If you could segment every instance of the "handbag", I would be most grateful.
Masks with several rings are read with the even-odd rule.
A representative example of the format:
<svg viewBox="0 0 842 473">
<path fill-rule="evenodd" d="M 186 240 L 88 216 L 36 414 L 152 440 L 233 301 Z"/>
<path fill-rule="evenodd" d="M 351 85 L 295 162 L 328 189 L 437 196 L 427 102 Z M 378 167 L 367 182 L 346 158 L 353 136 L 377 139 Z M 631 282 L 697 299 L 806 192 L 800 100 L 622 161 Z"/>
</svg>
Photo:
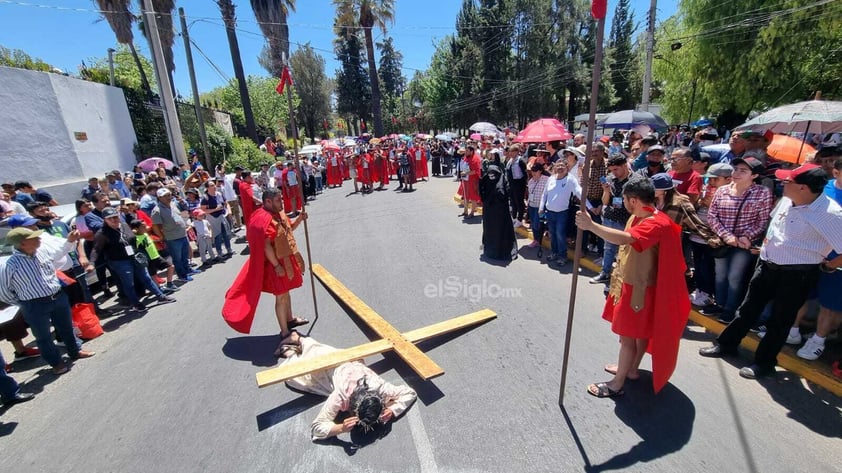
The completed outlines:
<svg viewBox="0 0 842 473">
<path fill-rule="evenodd" d="M 724 240 L 720 239 L 723 244 L 719 247 L 712 248 L 711 256 L 715 258 L 726 258 L 734 247 L 731 246 L 724 243 Z M 737 222 L 741 214 L 742 209 L 749 195 L 750 191 L 747 190 L 746 193 L 741 201 L 737 211 L 732 229 L 732 233 L 736 228 Z"/>
<path fill-rule="evenodd" d="M 72 306 L 71 311 L 73 325 L 78 329 L 79 337 L 86 340 L 92 339 L 102 335 L 104 331 L 96 314 L 94 304 L 90 303 L 78 303 Z"/>
</svg>

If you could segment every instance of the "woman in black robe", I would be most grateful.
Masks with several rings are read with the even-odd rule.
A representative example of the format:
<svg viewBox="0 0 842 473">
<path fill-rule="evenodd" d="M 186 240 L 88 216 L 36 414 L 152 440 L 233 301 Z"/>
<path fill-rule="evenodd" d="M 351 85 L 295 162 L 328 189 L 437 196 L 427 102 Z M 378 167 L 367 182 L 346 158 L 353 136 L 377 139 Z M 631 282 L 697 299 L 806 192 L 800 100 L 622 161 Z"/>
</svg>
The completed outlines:
<svg viewBox="0 0 842 473">
<path fill-rule="evenodd" d="M 484 171 L 480 180 L 479 190 L 483 208 L 483 233 L 482 240 L 484 256 L 491 259 L 509 261 L 517 257 L 516 238 L 510 215 L 508 195 L 509 190 L 499 152 L 494 151 L 490 161 L 484 162 Z"/>
</svg>

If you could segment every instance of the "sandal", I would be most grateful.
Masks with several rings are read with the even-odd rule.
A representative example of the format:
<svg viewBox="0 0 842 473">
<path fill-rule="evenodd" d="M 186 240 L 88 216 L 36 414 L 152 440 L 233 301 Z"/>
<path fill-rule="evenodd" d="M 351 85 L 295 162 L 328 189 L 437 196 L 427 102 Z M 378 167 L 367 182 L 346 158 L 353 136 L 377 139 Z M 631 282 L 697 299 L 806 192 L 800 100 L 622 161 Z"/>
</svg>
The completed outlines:
<svg viewBox="0 0 842 473">
<path fill-rule="evenodd" d="M 281 358 L 288 358 L 295 355 L 301 353 L 301 349 L 300 345 L 284 344 L 275 351 L 275 356 Z"/>
<path fill-rule="evenodd" d="M 300 317 L 293 317 L 292 319 L 288 320 L 287 324 L 290 329 L 300 326 L 305 325 L 310 323 L 311 322 L 307 319 Z"/>
<path fill-rule="evenodd" d="M 615 364 L 606 364 L 604 367 L 604 371 L 610 374 L 615 375 L 617 374 L 617 365 Z M 640 375 L 638 374 L 639 375 L 633 377 L 629 375 L 625 376 L 627 380 L 634 381 L 639 379 Z"/>
<path fill-rule="evenodd" d="M 587 389 L 589 394 L 599 398 L 611 398 L 620 396 L 624 394 L 624 390 L 620 389 L 615 391 L 610 388 L 606 382 L 600 382 L 602 383 L 590 384 Z"/>
</svg>

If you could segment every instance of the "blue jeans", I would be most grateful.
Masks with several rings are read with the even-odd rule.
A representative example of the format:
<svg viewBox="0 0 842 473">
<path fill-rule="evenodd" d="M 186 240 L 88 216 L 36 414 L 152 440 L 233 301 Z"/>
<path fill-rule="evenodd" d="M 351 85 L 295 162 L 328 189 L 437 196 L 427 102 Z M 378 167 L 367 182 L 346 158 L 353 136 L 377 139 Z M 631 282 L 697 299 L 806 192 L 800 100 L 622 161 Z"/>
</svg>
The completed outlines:
<svg viewBox="0 0 842 473">
<path fill-rule="evenodd" d="M 190 271 L 189 262 L 189 257 L 190 245 L 187 236 L 172 240 L 165 240 L 167 250 L 172 259 L 173 264 L 178 277 L 183 279 L 187 277 Z"/>
<path fill-rule="evenodd" d="M 604 245 L 604 249 L 601 273 L 610 275 L 613 270 L 613 265 L 615 261 L 618 249 L 618 245 L 613 244 L 605 240 Z M 613 229 L 622 230 L 625 228 L 625 223 L 606 218 L 603 218 L 602 225 Z"/>
<path fill-rule="evenodd" d="M 752 255 L 749 251 L 732 247 L 725 258 L 714 258 L 715 276 L 715 295 L 717 303 L 723 308 L 723 317 L 727 318 L 733 316 L 742 302 L 748 286 L 749 277 L 756 262 L 756 256 Z"/>
<path fill-rule="evenodd" d="M 131 258 L 126 260 L 112 260 L 108 261 L 108 266 L 111 271 L 120 281 L 124 289 L 125 295 L 132 305 L 136 305 L 140 304 L 140 300 L 135 290 L 134 283 L 135 279 L 142 281 L 145 287 L 156 296 L 161 297 L 163 294 L 159 287 L 153 281 L 146 268 L 138 264 Z"/>
<path fill-rule="evenodd" d="M 530 206 L 528 208 L 528 214 L 530 221 L 531 228 L 534 240 L 539 241 L 541 240 L 543 229 L 540 221 L 539 212 L 539 208 Z"/>
<path fill-rule="evenodd" d="M 320 193 L 323 189 L 322 176 L 320 173 L 315 175 L 315 183 L 316 191 Z"/>
<path fill-rule="evenodd" d="M 18 395 L 19 391 L 19 385 L 15 380 L 6 373 L 5 369 L 0 369 L 0 400 L 5 403 L 10 401 Z M 0 367 L 5 367 L 6 363 L 0 351 Z"/>
<path fill-rule="evenodd" d="M 220 227 L 220 233 L 213 236 L 213 243 L 218 257 L 222 255 L 222 248 L 223 244 L 224 244 L 229 255 L 232 253 L 232 249 L 230 241 L 231 237 L 229 230 L 225 221 L 223 221 Z"/>
<path fill-rule="evenodd" d="M 701 243 L 695 242 L 691 240 L 691 245 L 693 256 L 694 277 L 697 289 L 710 295 L 715 293 L 715 260 L 712 256 L 708 245 Z"/>
<path fill-rule="evenodd" d="M 567 257 L 566 232 L 568 220 L 568 210 L 559 212 L 547 211 L 547 222 L 551 240 L 551 253 L 559 256 L 564 259 Z"/>
<path fill-rule="evenodd" d="M 25 301 L 20 301 L 20 305 L 25 320 L 29 326 L 39 348 L 43 359 L 52 366 L 58 366 L 61 362 L 61 355 L 52 338 L 50 328 L 51 322 L 64 343 L 71 358 L 76 358 L 81 348 L 81 342 L 75 335 L 72 325 L 71 309 L 68 296 L 60 289 L 54 298 L 47 297 Z"/>
</svg>

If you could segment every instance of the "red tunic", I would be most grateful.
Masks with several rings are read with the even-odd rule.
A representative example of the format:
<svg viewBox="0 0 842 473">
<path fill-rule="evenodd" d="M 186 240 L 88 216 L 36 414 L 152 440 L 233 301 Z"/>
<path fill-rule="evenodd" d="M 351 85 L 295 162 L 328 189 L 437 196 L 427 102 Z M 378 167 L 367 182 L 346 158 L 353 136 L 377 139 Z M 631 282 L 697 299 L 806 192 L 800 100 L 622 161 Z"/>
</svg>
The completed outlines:
<svg viewBox="0 0 842 473">
<path fill-rule="evenodd" d="M 239 185 L 240 193 L 240 201 L 243 211 L 243 221 L 246 225 L 250 221 L 251 215 L 255 212 L 254 194 L 250 183 L 242 180 Z"/>
<path fill-rule="evenodd" d="M 460 197 L 464 195 L 469 202 L 474 202 L 479 203 L 481 200 L 479 193 L 479 185 L 481 169 L 481 161 L 478 155 L 474 154 L 471 158 L 467 157 L 463 158 L 463 162 L 467 162 L 470 170 L 472 174 L 468 176 L 468 180 L 461 180 L 457 193 Z"/>
<path fill-rule="evenodd" d="M 410 148 L 409 153 L 409 157 L 414 163 L 415 171 L 415 175 L 416 179 L 424 178 L 428 177 L 428 173 L 427 158 L 425 150 L 422 148 Z M 415 154 L 420 151 L 420 158 Z"/>
<path fill-rule="evenodd" d="M 328 186 L 341 186 L 342 182 L 342 170 L 340 164 L 343 159 L 335 154 L 331 154 L 326 160 L 327 166 L 327 182 Z"/>
<path fill-rule="evenodd" d="M 297 275 L 290 280 L 285 277 L 278 277 L 271 265 L 265 257 L 265 247 L 266 239 L 272 237 L 274 242 L 276 221 L 270 212 L 260 208 L 255 211 L 248 223 L 246 234 L 250 251 L 249 258 L 244 264 L 225 296 L 222 312 L 224 320 L 234 329 L 242 333 L 249 333 L 251 328 L 261 292 L 269 292 L 275 294 L 282 294 L 302 285 L 302 280 L 300 267 L 294 257 L 290 256 L 292 263 Z M 275 218 L 286 218 L 282 214 Z"/>
<path fill-rule="evenodd" d="M 674 370 L 677 360 L 679 342 L 689 315 L 690 307 L 684 275 L 686 268 L 681 247 L 681 227 L 677 225 L 664 213 L 647 208 L 656 213 L 650 218 L 634 218 L 626 228 L 635 240 L 630 246 L 633 251 L 641 252 L 658 245 L 656 283 L 646 288 L 644 298 L 644 308 L 634 312 L 630 303 L 632 286 L 624 283 L 621 289 L 619 300 L 615 303 L 612 295 L 607 298 L 602 318 L 612 322 L 612 331 L 622 336 L 649 340 L 647 351 L 652 354 L 653 384 L 656 394 L 666 384 Z"/>
</svg>

